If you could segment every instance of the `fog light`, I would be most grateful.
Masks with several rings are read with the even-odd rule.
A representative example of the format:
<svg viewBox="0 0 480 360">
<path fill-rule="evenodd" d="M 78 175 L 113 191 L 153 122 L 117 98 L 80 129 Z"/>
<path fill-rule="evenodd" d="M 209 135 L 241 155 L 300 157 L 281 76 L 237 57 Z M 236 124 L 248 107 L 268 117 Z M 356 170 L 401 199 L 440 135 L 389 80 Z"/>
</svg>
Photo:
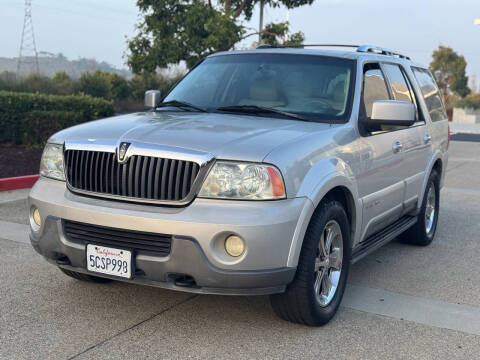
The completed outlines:
<svg viewBox="0 0 480 360">
<path fill-rule="evenodd" d="M 41 226 L 41 217 L 38 209 L 36 208 L 35 208 L 32 215 L 34 222 L 37 226 Z"/>
<path fill-rule="evenodd" d="M 228 237 L 225 241 L 225 249 L 228 254 L 233 257 L 237 257 L 243 254 L 245 250 L 245 244 L 242 238 L 241 238 L 237 236 L 233 235 Z"/>
</svg>

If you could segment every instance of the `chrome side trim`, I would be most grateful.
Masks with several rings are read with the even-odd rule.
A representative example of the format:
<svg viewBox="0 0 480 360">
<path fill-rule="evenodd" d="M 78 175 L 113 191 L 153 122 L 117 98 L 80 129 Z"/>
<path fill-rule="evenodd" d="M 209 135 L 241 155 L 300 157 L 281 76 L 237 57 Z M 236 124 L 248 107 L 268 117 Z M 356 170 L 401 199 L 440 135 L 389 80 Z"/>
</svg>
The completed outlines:
<svg viewBox="0 0 480 360">
<path fill-rule="evenodd" d="M 122 142 L 127 141 L 131 143 L 127 151 L 127 157 L 134 155 L 154 157 L 195 162 L 201 167 L 188 195 L 183 200 L 156 200 L 100 193 L 79 189 L 74 187 L 69 183 L 65 167 L 65 174 L 67 189 L 73 193 L 92 197 L 103 198 L 120 201 L 158 205 L 175 206 L 185 206 L 192 202 L 197 196 L 205 179 L 214 163 L 215 159 L 213 155 L 209 153 L 200 152 L 195 150 L 185 149 L 176 147 L 143 143 L 136 141 L 130 141 L 123 139 L 114 142 L 106 141 L 99 141 L 92 139 L 88 141 L 65 141 L 64 147 L 64 151 L 69 150 L 97 151 L 113 153 L 117 153 L 118 145 Z"/>
</svg>

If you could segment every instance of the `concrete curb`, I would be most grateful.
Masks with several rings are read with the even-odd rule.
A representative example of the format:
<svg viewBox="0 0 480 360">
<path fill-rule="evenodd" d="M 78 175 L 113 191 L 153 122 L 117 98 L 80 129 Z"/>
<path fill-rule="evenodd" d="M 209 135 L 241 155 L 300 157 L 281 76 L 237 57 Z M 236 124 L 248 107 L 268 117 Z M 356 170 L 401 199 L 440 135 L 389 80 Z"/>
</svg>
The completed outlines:
<svg viewBox="0 0 480 360">
<path fill-rule="evenodd" d="M 27 176 L 14 177 L 6 178 L 0 178 L 0 191 L 13 190 L 19 189 L 28 188 L 32 187 L 38 179 L 40 175 L 29 175 Z"/>
<path fill-rule="evenodd" d="M 480 134 L 480 123 L 475 124 L 471 124 L 457 123 L 449 122 L 450 130 L 452 134 L 458 133 L 471 134 Z"/>
</svg>

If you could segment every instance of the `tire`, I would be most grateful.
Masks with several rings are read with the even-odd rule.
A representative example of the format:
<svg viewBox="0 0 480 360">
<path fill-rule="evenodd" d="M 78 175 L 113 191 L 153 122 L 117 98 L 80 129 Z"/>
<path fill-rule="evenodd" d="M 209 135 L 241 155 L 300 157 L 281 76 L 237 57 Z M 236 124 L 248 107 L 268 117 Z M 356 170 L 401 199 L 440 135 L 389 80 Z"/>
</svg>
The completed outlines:
<svg viewBox="0 0 480 360">
<path fill-rule="evenodd" d="M 319 205 L 313 215 L 305 235 L 294 280 L 287 286 L 286 293 L 271 295 L 270 299 L 273 310 L 280 318 L 292 322 L 312 326 L 320 326 L 329 322 L 335 314 L 340 304 L 345 289 L 349 268 L 351 252 L 350 227 L 345 210 L 340 202 L 333 200 L 325 199 Z M 330 232 L 340 233 L 341 237 L 335 234 L 326 252 L 322 251 L 321 244 Z M 329 287 L 322 281 L 317 281 L 320 277 L 331 284 L 336 282 L 337 286 L 332 293 L 328 291 Z M 320 275 L 327 274 L 326 278 Z M 340 243 L 342 247 L 340 252 Z M 330 255 L 321 255 L 326 253 Z"/>
<path fill-rule="evenodd" d="M 439 174 L 434 169 L 430 175 L 427 184 L 422 202 L 421 210 L 418 216 L 417 223 L 401 235 L 400 236 L 401 242 L 419 246 L 427 246 L 433 241 L 437 227 L 439 211 L 440 195 L 440 188 L 439 190 L 440 179 Z M 434 203 L 432 208 L 432 196 L 434 196 Z"/>
<path fill-rule="evenodd" d="M 59 267 L 60 271 L 61 271 L 66 275 L 77 280 L 78 280 L 97 283 L 107 283 L 113 281 L 113 280 L 105 278 L 93 276 L 69 270 L 64 269 Z"/>
</svg>

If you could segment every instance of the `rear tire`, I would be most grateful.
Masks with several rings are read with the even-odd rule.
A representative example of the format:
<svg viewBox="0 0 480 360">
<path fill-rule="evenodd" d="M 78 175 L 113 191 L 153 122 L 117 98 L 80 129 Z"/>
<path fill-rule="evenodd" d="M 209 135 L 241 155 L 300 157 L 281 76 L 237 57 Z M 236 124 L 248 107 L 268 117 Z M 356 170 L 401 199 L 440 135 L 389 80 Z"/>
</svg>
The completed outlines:
<svg viewBox="0 0 480 360">
<path fill-rule="evenodd" d="M 59 267 L 60 271 L 61 271 L 66 275 L 77 280 L 78 280 L 97 283 L 107 283 L 113 281 L 113 280 L 107 278 L 103 278 L 85 274 L 69 270 L 62 268 Z"/>
<path fill-rule="evenodd" d="M 304 238 L 296 274 L 292 283 L 288 285 L 285 293 L 270 296 L 272 307 L 275 313 L 281 318 L 288 321 L 311 326 L 319 326 L 328 323 L 334 316 L 340 304 L 345 288 L 349 267 L 351 253 L 350 230 L 348 219 L 345 210 L 340 202 L 333 200 L 325 199 L 320 204 L 312 217 Z"/>
<path fill-rule="evenodd" d="M 430 175 L 425 191 L 423 199 L 420 214 L 419 212 L 417 223 L 401 235 L 400 236 L 401 242 L 419 246 L 427 246 L 433 241 L 437 227 L 439 211 L 440 197 L 440 191 L 439 187 L 440 181 L 440 177 L 436 170 L 433 170 Z"/>
</svg>

